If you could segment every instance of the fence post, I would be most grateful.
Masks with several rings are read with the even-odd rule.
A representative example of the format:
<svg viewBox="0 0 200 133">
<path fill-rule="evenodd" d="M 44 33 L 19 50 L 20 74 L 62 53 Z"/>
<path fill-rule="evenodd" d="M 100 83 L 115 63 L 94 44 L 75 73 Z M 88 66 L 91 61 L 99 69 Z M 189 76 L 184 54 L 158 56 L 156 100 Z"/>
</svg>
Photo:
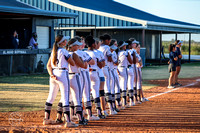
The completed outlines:
<svg viewBox="0 0 200 133">
<path fill-rule="evenodd" d="M 13 75 L 12 74 L 12 69 L 13 59 L 13 55 L 10 55 L 10 58 L 9 63 L 10 61 L 9 68 L 9 76 Z"/>
<path fill-rule="evenodd" d="M 160 33 L 160 65 L 162 62 L 162 58 L 161 56 L 162 52 L 161 54 L 162 50 L 162 30 Z"/>
<path fill-rule="evenodd" d="M 191 33 L 189 33 L 189 62 L 190 64 L 190 60 L 191 50 Z"/>
<path fill-rule="evenodd" d="M 142 47 L 145 47 L 145 29 L 142 29 Z"/>
</svg>

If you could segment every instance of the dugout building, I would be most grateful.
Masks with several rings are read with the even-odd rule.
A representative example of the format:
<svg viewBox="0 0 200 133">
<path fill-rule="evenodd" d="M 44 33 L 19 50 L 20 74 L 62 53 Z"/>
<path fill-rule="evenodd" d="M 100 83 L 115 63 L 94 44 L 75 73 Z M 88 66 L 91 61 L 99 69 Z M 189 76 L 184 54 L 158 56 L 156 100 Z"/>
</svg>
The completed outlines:
<svg viewBox="0 0 200 133">
<path fill-rule="evenodd" d="M 51 11 L 43 10 L 33 6 L 27 4 L 20 1 L 12 0 L 1 0 L 0 3 L 0 75 L 8 75 L 20 73 L 32 73 L 42 71 L 42 69 L 36 67 L 41 58 L 45 68 L 55 37 L 54 28 L 54 20 L 63 18 L 65 19 L 78 17 L 75 13 L 71 13 L 55 11 Z M 38 48 L 40 49 L 35 50 L 27 49 L 28 44 L 29 46 L 29 41 L 31 37 L 33 32 L 37 32 L 38 38 Z M 18 49 L 11 49 L 11 37 L 15 29 L 18 34 L 19 40 L 19 44 Z"/>
</svg>

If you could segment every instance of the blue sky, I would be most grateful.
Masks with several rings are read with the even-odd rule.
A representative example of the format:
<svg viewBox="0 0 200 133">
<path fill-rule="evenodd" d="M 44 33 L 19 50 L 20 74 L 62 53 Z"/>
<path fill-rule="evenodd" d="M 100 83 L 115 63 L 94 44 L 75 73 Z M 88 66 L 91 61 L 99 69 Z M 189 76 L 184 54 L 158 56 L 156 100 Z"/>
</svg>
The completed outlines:
<svg viewBox="0 0 200 133">
<path fill-rule="evenodd" d="M 183 21 L 200 25 L 200 0 L 114 0 L 116 1 L 133 7 L 139 9 L 153 14 L 158 16 L 167 18 L 172 19 Z"/>
<path fill-rule="evenodd" d="M 121 3 L 147 12 L 161 17 L 177 20 L 191 23 L 200 25 L 200 0 L 114 0 Z M 188 35 L 180 35 L 177 38 L 181 40 L 186 39 L 187 41 Z M 192 35 L 192 39 L 199 41 L 200 41 L 200 35 Z M 170 36 L 164 36 L 163 39 L 167 40 L 172 37 Z"/>
</svg>

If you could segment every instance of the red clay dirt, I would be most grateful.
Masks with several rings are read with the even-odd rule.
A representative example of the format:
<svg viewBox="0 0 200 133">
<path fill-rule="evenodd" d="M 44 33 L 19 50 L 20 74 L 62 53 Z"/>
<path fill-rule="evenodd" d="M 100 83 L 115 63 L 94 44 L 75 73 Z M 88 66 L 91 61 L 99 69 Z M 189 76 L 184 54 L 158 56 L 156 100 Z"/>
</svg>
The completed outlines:
<svg viewBox="0 0 200 133">
<path fill-rule="evenodd" d="M 127 108 L 125 110 L 121 110 L 117 115 L 110 116 L 105 119 L 89 122 L 87 126 L 80 126 L 77 128 L 65 128 L 61 125 L 45 126 L 42 125 L 42 121 L 44 117 L 44 111 L 20 112 L 12 112 L 0 113 L 0 132 L 13 132 L 15 133 L 22 132 L 75 132 L 79 133 L 80 132 L 88 133 L 105 132 L 111 133 L 118 132 L 174 132 L 200 132 L 200 82 L 195 80 L 199 78 L 193 78 L 191 79 L 180 79 L 183 86 L 193 83 L 196 83 L 190 86 L 181 88 L 171 92 L 155 97 L 151 98 L 150 101 L 139 104 L 133 107 Z M 157 84 L 160 86 L 144 91 L 145 96 L 148 97 L 162 93 L 171 90 L 166 88 L 168 81 L 166 80 L 153 80 L 148 82 L 155 84 Z M 56 115 L 56 111 L 54 109 L 52 112 L 51 118 L 55 119 Z"/>
</svg>

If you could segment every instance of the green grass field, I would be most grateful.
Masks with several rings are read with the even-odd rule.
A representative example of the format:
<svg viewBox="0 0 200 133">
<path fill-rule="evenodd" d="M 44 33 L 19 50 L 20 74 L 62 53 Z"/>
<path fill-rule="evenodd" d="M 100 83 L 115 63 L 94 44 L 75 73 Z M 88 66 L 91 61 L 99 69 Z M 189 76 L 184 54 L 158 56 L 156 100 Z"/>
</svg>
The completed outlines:
<svg viewBox="0 0 200 133">
<path fill-rule="evenodd" d="M 43 74 L 39 75 L 18 76 L 4 77 L 0 77 L 0 112 L 17 111 L 26 111 L 43 110 L 44 108 L 45 102 L 48 96 L 49 86 L 49 78 L 48 74 Z M 143 77 L 144 81 L 143 82 L 143 88 L 144 90 L 149 89 L 155 86 L 156 85 L 149 84 L 145 81 L 147 80 L 162 79 L 167 79 L 169 75 L 167 65 L 165 66 L 154 66 L 146 67 L 142 69 Z M 200 63 L 192 63 L 190 64 L 184 64 L 182 67 L 182 72 L 180 73 L 180 77 L 182 78 L 186 78 L 199 77 L 200 71 Z M 60 99 L 60 95 L 58 92 L 58 95 L 53 105 L 53 108 L 57 108 L 56 107 Z"/>
<path fill-rule="evenodd" d="M 142 69 L 143 79 L 145 80 L 162 79 L 167 79 L 169 77 L 168 66 L 169 65 L 165 65 L 161 66 L 149 66 Z M 200 63 L 186 63 L 182 65 L 181 70 L 179 77 L 182 78 L 183 78 L 200 77 Z"/>
</svg>

